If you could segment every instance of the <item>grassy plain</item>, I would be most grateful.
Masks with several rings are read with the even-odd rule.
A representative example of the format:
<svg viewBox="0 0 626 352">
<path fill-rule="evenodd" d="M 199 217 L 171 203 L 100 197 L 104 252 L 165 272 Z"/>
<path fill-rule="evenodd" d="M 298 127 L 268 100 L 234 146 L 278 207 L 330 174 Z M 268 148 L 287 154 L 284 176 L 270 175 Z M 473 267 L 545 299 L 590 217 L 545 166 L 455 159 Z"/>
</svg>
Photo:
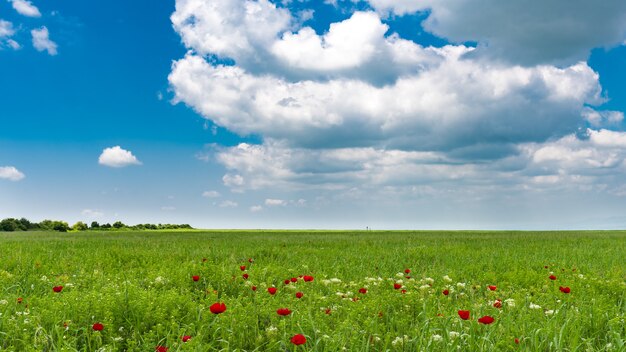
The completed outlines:
<svg viewBox="0 0 626 352">
<path fill-rule="evenodd" d="M 128 231 L 104 232 L 90 231 L 75 233 L 0 233 L 0 351 L 153 351 L 160 345 L 171 351 L 507 351 L 626 351 L 626 231 L 544 232 L 390 231 Z M 214 315 L 208 307 L 222 301 L 227 311 Z M 296 334 L 303 334 L 307 341 L 298 347 L 289 341 Z M 492 324 L 481 324 L 476 320 L 484 315 L 495 318 Z M 279 308 L 290 308 L 291 314 L 282 317 L 275 312 Z M 470 310 L 470 319 L 462 320 L 457 310 Z M 304 282 L 300 275 L 314 276 L 314 281 Z M 94 331 L 94 323 L 102 323 L 103 331 Z M 273 285 L 278 289 L 274 296 L 266 290 Z M 563 293 L 558 287 L 570 287 L 570 293 Z M 62 292 L 53 292 L 54 286 L 63 286 Z M 291 277 L 299 280 L 285 284 Z M 192 336 L 186 343 L 180 338 Z M 501 308 L 493 306 L 500 299 Z"/>
</svg>

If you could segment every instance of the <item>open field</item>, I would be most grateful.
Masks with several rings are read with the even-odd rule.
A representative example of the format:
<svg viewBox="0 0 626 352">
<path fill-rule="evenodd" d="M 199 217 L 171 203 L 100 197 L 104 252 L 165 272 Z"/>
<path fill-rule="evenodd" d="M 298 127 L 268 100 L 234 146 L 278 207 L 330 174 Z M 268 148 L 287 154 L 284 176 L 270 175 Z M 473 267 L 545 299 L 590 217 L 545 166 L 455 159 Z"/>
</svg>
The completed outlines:
<svg viewBox="0 0 626 352">
<path fill-rule="evenodd" d="M 305 351 L 475 351 L 508 350 L 547 351 L 626 351 L 626 232 L 335 232 L 237 231 L 121 232 L 42 233 L 0 233 L 0 351 L 117 351 L 153 351 L 159 346 L 174 351 Z M 227 309 L 218 315 L 211 312 L 212 304 L 222 302 Z M 294 345 L 290 339 L 300 333 L 307 339 L 303 345 Z M 477 322 L 484 315 L 495 318 L 489 325 Z M 279 308 L 289 308 L 290 314 L 283 316 L 276 313 Z M 459 310 L 471 311 L 467 320 L 462 319 Z M 272 296 L 267 290 L 274 285 L 278 291 Z M 191 336 L 185 343 L 180 338 Z"/>
</svg>

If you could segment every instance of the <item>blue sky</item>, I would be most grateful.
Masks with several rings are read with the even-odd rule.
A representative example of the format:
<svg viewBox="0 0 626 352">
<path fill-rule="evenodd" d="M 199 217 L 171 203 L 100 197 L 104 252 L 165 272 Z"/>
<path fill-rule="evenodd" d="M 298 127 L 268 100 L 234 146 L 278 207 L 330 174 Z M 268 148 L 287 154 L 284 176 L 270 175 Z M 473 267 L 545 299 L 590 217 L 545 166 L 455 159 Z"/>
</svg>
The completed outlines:
<svg viewBox="0 0 626 352">
<path fill-rule="evenodd" d="M 487 1 L 478 6 L 468 1 L 259 1 L 253 0 L 92 2 L 68 1 L 60 3 L 16 0 L 0 2 L 0 216 L 110 222 L 173 222 L 208 228 L 532 228 L 624 228 L 626 149 L 623 115 L 626 105 L 626 4 L 610 0 L 601 8 L 579 1 L 525 7 L 523 1 Z"/>
</svg>

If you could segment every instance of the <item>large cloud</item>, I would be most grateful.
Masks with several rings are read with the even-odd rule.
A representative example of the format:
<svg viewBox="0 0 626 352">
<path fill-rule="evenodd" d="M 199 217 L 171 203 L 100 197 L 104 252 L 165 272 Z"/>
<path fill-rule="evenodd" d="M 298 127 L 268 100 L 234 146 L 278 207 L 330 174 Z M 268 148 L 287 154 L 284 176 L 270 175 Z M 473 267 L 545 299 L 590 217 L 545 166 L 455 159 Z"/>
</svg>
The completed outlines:
<svg viewBox="0 0 626 352">
<path fill-rule="evenodd" d="M 534 4 L 526 11 L 516 10 L 517 1 L 467 8 L 470 2 L 369 1 L 379 12 L 358 11 L 331 25 L 324 34 L 303 26 L 288 10 L 264 0 L 178 0 L 171 20 L 189 52 L 174 63 L 168 79 L 175 94 L 173 102 L 183 102 L 216 124 L 242 135 L 256 134 L 264 138 L 261 145 L 242 144 L 235 147 L 213 147 L 216 158 L 228 170 L 222 182 L 236 192 L 272 187 L 284 189 L 354 189 L 355 185 L 390 187 L 428 187 L 432 184 L 465 185 L 514 184 L 520 187 L 540 187 L 559 179 L 576 186 L 606 174 L 588 173 L 561 160 L 541 159 L 546 149 L 555 148 L 582 157 L 594 151 L 588 159 L 576 159 L 580 163 L 613 173 L 623 159 L 622 152 L 597 140 L 622 140 L 621 128 L 623 113 L 594 109 L 606 100 L 597 75 L 584 60 L 590 48 L 623 41 L 622 2 L 609 1 L 603 9 L 588 9 L 590 19 L 581 15 L 588 5 L 576 2 L 560 16 L 545 4 Z M 459 44 L 427 48 L 389 31 L 391 18 L 381 20 L 384 13 L 406 14 L 424 10 L 432 11 L 424 24 L 425 28 L 454 42 L 477 41 L 478 48 Z M 502 31 L 485 22 L 492 16 L 503 15 Z M 583 33 L 599 18 L 606 19 L 589 33 Z M 563 44 L 555 49 L 545 48 L 556 42 Z M 518 33 L 508 23 L 519 23 Z M 592 166 L 592 158 L 604 160 Z"/>
<path fill-rule="evenodd" d="M 47 27 L 43 26 L 40 28 L 31 30 L 32 40 L 33 46 L 36 50 L 41 51 L 47 51 L 49 55 L 53 56 L 57 54 L 57 44 L 49 38 L 49 32 Z"/>
<path fill-rule="evenodd" d="M 421 11 L 431 11 L 423 24 L 425 29 L 441 37 L 460 43 L 468 41 L 476 42 L 485 47 L 484 54 L 527 65 L 546 63 L 570 63 L 586 59 L 591 49 L 597 47 L 619 45 L 626 37 L 626 2 L 621 0 L 604 0 L 600 2 L 584 0 L 562 1 L 489 0 L 483 1 L 459 0 L 451 1 L 429 0 L 367 0 L 373 7 L 382 12 L 392 12 L 398 15 L 406 15 Z"/>
<path fill-rule="evenodd" d="M 35 5 L 33 5 L 31 1 L 25 0 L 10 0 L 14 9 L 20 14 L 24 16 L 31 17 L 41 17 L 41 13 Z"/>
</svg>

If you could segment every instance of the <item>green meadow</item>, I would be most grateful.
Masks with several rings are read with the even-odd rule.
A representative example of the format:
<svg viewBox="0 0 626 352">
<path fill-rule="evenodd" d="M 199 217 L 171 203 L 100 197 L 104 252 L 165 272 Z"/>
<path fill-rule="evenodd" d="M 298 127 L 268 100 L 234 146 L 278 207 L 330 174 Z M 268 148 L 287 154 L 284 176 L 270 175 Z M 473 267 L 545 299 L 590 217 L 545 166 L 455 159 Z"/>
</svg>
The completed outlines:
<svg viewBox="0 0 626 352">
<path fill-rule="evenodd" d="M 232 231 L 144 231 L 28 232 L 0 233 L 0 351 L 410 351 L 626 351 L 626 231 L 544 232 L 391 231 Z M 222 302 L 227 310 L 216 314 L 210 306 Z M 277 315 L 278 308 L 288 308 L 288 315 Z M 459 310 L 470 311 L 467 320 L 462 318 Z M 274 296 L 267 290 L 276 287 Z"/>
</svg>

